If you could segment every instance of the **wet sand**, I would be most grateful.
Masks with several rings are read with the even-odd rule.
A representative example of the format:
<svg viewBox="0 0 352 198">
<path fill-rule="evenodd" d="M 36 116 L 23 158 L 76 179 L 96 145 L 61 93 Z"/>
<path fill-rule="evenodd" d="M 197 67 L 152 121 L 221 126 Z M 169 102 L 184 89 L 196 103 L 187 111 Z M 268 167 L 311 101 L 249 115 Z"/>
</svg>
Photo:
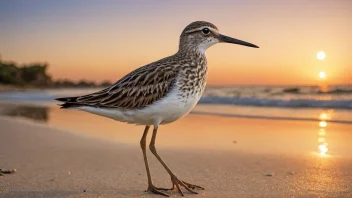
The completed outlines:
<svg viewBox="0 0 352 198">
<path fill-rule="evenodd" d="M 352 138 L 351 125 L 311 122 L 285 121 L 230 118 L 196 115 L 190 115 L 178 122 L 160 127 L 157 142 L 159 153 L 180 179 L 203 186 L 206 190 L 199 190 L 199 195 L 193 195 L 184 191 L 187 197 L 352 197 L 352 148 L 349 143 Z M 42 124 L 9 115 L 0 117 L 0 169 L 16 168 L 18 172 L 0 177 L 0 197 L 162 197 L 144 192 L 147 186 L 146 175 L 139 143 L 143 128 L 116 122 L 80 112 L 65 112 L 53 107 L 45 110 L 48 116 L 37 116 Z M 152 175 L 156 185 L 160 187 L 170 187 L 171 183 L 168 175 L 152 154 L 148 154 Z M 171 196 L 180 196 L 177 191 L 170 191 Z"/>
</svg>

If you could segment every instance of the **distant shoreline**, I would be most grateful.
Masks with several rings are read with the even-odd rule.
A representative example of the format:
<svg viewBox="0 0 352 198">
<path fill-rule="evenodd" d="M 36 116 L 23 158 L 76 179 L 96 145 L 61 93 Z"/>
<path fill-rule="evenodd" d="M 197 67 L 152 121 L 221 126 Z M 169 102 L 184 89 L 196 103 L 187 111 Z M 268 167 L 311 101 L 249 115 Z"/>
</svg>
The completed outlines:
<svg viewBox="0 0 352 198">
<path fill-rule="evenodd" d="M 58 89 L 69 89 L 80 88 L 84 89 L 91 88 L 102 89 L 108 87 L 106 86 L 79 86 L 55 87 L 50 86 L 44 87 L 27 86 L 23 86 L 7 85 L 0 84 L 0 92 L 4 92 L 19 91 L 34 91 L 41 90 Z"/>
<path fill-rule="evenodd" d="M 93 81 L 89 81 L 82 79 L 78 81 L 74 81 L 69 79 L 61 79 L 53 80 L 51 75 L 47 71 L 49 65 L 46 63 L 36 63 L 20 65 L 14 62 L 8 61 L 4 61 L 6 62 L 0 60 L 0 91 L 20 91 L 31 90 L 46 89 L 65 88 L 69 88 L 73 87 L 78 88 L 90 88 L 107 87 L 113 84 L 109 81 L 105 81 L 98 83 Z"/>
</svg>

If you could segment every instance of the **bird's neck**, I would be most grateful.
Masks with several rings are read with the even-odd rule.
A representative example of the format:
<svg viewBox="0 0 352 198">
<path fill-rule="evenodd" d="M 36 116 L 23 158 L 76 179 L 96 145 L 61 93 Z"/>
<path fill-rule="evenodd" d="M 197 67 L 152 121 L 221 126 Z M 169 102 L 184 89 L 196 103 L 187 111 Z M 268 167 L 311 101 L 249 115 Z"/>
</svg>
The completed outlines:
<svg viewBox="0 0 352 198">
<path fill-rule="evenodd" d="M 188 94 L 194 96 L 194 93 L 198 98 L 203 92 L 206 84 L 207 72 L 207 59 L 205 53 L 195 48 L 189 48 L 186 50 L 182 50 L 180 49 L 176 55 L 178 60 L 182 60 L 183 63 L 179 65 L 179 81 L 178 79 L 179 89 L 184 93 L 186 92 L 188 98 Z"/>
<path fill-rule="evenodd" d="M 183 60 L 184 62 L 185 63 L 181 64 L 180 63 L 181 75 L 186 81 L 184 82 L 186 83 L 189 81 L 194 81 L 195 79 L 195 84 L 201 86 L 202 88 L 205 84 L 206 79 L 207 75 L 207 59 L 205 53 L 196 48 L 187 48 L 186 50 L 184 49 L 180 49 L 176 55 L 177 56 L 179 60 Z"/>
<path fill-rule="evenodd" d="M 187 46 L 180 46 L 179 51 L 178 50 L 177 55 L 191 60 L 198 60 L 202 59 L 206 61 L 207 60 L 205 52 L 206 51 L 202 49 L 197 46 L 189 46 L 185 45 Z"/>
</svg>

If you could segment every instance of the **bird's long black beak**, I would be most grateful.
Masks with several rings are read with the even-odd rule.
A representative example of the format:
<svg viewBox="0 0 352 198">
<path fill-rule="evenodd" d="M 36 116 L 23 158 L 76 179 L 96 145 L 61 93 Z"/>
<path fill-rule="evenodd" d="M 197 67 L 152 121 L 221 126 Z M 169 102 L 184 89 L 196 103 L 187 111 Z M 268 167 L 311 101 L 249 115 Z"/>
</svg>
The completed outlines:
<svg viewBox="0 0 352 198">
<path fill-rule="evenodd" d="M 258 46 L 244 41 L 233 38 L 220 34 L 219 33 L 219 37 L 222 42 L 224 42 L 236 44 L 242 45 L 250 47 L 259 48 Z"/>
</svg>

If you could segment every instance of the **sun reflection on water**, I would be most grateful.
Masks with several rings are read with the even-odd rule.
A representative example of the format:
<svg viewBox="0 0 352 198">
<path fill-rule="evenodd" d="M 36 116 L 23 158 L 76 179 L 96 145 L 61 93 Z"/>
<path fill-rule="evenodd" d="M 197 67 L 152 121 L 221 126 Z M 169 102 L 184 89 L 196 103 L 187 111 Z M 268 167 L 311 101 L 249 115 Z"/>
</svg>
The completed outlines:
<svg viewBox="0 0 352 198">
<path fill-rule="evenodd" d="M 328 150 L 327 143 L 323 143 L 319 145 L 320 155 L 320 156 L 324 157 L 322 156 L 325 156 Z"/>
<path fill-rule="evenodd" d="M 324 128 L 320 128 L 318 134 L 320 136 L 325 136 L 326 132 Z"/>
<path fill-rule="evenodd" d="M 320 116 L 321 121 L 322 120 L 326 120 L 327 118 L 327 114 L 325 113 L 321 113 Z"/>
<path fill-rule="evenodd" d="M 325 121 L 320 121 L 319 124 L 319 126 L 323 128 L 327 127 L 327 122 Z"/>
<path fill-rule="evenodd" d="M 327 124 L 326 120 L 331 118 L 327 112 L 322 112 L 319 117 L 320 119 L 319 124 L 318 141 L 318 150 L 320 157 L 326 157 L 329 149 L 328 148 L 328 144 L 326 141 L 326 135 L 327 131 L 326 129 L 328 124 Z"/>
</svg>

